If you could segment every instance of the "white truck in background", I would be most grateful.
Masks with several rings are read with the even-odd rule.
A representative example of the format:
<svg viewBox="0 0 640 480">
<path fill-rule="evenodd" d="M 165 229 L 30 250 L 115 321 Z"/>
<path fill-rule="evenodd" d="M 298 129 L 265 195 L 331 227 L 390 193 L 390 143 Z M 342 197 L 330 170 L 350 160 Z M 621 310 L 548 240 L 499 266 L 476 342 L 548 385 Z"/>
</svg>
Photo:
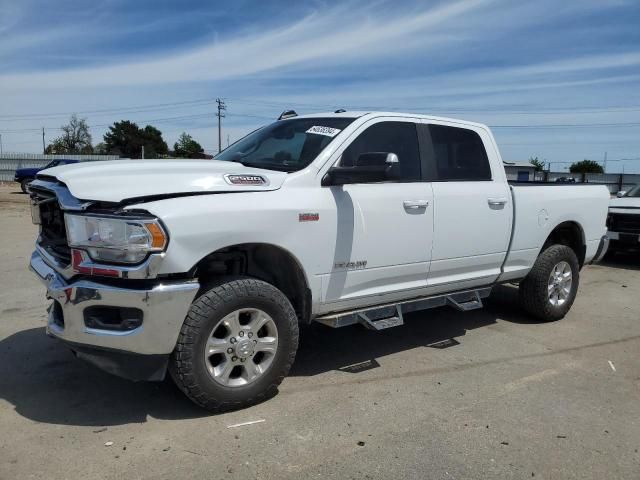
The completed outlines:
<svg viewBox="0 0 640 480">
<path fill-rule="evenodd" d="M 635 185 L 627 191 L 622 191 L 618 193 L 617 198 L 610 200 L 608 219 L 607 217 L 608 236 L 610 244 L 609 251 L 612 253 L 625 250 L 632 251 L 636 251 L 640 250 L 640 185 Z"/>
<path fill-rule="evenodd" d="M 30 186 L 33 218 L 41 227 L 30 267 L 47 286 L 47 296 L 53 300 L 49 313 L 48 333 L 66 343 L 77 355 L 110 372 L 136 380 L 161 380 L 168 370 L 178 386 L 198 405 L 213 411 L 244 407 L 274 394 L 295 359 L 299 326 L 315 321 L 334 327 L 359 323 L 376 330 L 401 325 L 405 312 L 447 305 L 463 310 L 477 309 L 496 283 L 519 283 L 523 308 L 540 321 L 558 320 L 568 312 L 576 296 L 581 266 L 599 260 L 607 250 L 606 221 L 609 196 L 604 186 L 509 184 L 493 134 L 486 126 L 463 121 L 410 114 L 339 111 L 335 113 L 297 116 L 293 113 L 246 136 L 210 161 L 152 160 L 84 163 L 42 171 Z"/>
</svg>

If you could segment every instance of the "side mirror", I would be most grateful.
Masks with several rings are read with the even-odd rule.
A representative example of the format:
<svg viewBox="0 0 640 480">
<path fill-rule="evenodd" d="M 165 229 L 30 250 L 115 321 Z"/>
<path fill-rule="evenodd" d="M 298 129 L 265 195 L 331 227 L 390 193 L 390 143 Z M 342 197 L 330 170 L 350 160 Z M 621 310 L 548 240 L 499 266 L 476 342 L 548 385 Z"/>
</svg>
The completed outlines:
<svg viewBox="0 0 640 480">
<path fill-rule="evenodd" d="M 374 183 L 398 179 L 400 176 L 400 166 L 398 157 L 395 153 L 389 152 L 367 152 L 359 155 L 354 166 L 350 167 L 335 166 L 330 168 L 326 175 L 322 179 L 322 186 L 351 184 L 358 183 Z"/>
<path fill-rule="evenodd" d="M 627 192 L 623 190 L 620 190 L 622 191 L 617 192 L 616 196 L 619 198 L 623 197 Z"/>
<path fill-rule="evenodd" d="M 359 155 L 356 161 L 355 166 L 383 166 L 387 165 L 398 164 L 399 162 L 398 156 L 394 153 L 388 152 L 367 152 Z"/>
</svg>

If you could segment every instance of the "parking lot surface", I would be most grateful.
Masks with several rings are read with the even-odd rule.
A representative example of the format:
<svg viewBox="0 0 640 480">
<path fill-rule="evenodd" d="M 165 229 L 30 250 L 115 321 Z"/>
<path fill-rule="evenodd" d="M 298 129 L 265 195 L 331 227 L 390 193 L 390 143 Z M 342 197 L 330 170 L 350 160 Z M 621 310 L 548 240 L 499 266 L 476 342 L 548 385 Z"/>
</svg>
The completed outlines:
<svg viewBox="0 0 640 480">
<path fill-rule="evenodd" d="M 75 359 L 68 349 L 45 335 L 46 305 L 43 287 L 26 268 L 37 230 L 30 221 L 26 196 L 5 185 L 0 192 L 0 479 L 45 478 L 93 479 L 256 478 L 272 479 L 295 478 L 377 479 L 480 478 L 632 479 L 640 476 L 640 257 L 618 256 L 601 265 L 584 267 L 577 300 L 566 319 L 548 324 L 533 323 L 518 309 L 516 288 L 498 287 L 484 310 L 464 313 L 445 308 L 407 315 L 405 326 L 374 333 L 357 326 L 334 330 L 318 325 L 304 332 L 294 368 L 274 398 L 253 408 L 213 416 L 191 404 L 171 383 L 133 383 L 109 375 Z"/>
</svg>

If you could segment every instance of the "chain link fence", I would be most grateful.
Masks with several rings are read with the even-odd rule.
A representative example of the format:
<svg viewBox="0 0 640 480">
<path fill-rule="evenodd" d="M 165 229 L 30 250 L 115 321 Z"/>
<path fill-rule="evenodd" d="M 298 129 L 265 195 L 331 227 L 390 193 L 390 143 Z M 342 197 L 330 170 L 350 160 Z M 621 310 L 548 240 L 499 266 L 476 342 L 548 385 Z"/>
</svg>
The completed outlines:
<svg viewBox="0 0 640 480">
<path fill-rule="evenodd" d="M 0 156 L 0 181 L 13 181 L 15 172 L 18 168 L 41 168 L 45 166 L 53 160 L 66 159 L 70 159 L 82 161 L 92 161 L 115 160 L 120 158 L 116 155 L 53 155 L 37 154 L 5 153 Z"/>
<path fill-rule="evenodd" d="M 545 172 L 535 172 L 535 181 L 558 182 L 569 182 L 582 183 L 601 184 L 606 186 L 612 195 L 623 190 L 628 190 L 637 184 L 640 184 L 640 174 L 626 174 L 622 173 L 618 174 L 606 173 L 602 174 L 596 173 L 588 173 L 584 174 L 561 172 Z"/>
</svg>

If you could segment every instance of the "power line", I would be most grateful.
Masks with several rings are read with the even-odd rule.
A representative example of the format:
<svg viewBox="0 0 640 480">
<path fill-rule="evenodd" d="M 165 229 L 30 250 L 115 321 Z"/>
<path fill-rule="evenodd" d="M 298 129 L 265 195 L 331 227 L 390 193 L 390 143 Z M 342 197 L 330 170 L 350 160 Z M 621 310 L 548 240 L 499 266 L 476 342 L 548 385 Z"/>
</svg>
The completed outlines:
<svg viewBox="0 0 640 480">
<path fill-rule="evenodd" d="M 187 120 L 205 118 L 210 118 L 210 113 L 203 113 L 201 114 L 195 114 L 169 117 L 155 118 L 151 119 L 133 120 L 134 123 L 159 123 L 180 120 Z M 253 118 L 265 120 L 273 120 L 273 117 L 240 113 L 230 113 L 225 114 L 232 117 L 249 118 Z M 0 129 L 1 132 L 6 133 L 39 132 L 42 128 L 25 128 L 23 129 Z M 89 125 L 90 128 L 103 128 L 112 126 L 114 122 L 113 123 L 103 124 L 97 124 Z M 50 130 L 62 130 L 62 127 L 46 127 Z"/>
<path fill-rule="evenodd" d="M 449 112 L 475 112 L 479 113 L 488 112 L 508 114 L 542 114 L 567 112 L 568 113 L 607 113 L 633 111 L 640 111 L 640 105 L 577 106 L 571 107 L 550 107 L 542 109 L 532 109 L 520 104 L 509 104 L 498 107 L 488 107 L 476 108 L 436 107 L 432 105 L 420 107 L 402 107 L 398 108 L 386 106 L 372 105 L 319 104 L 287 100 L 279 101 L 266 101 L 243 98 L 232 98 L 235 102 L 251 105 L 267 106 L 281 108 L 291 105 L 313 108 L 326 109 L 333 109 L 338 106 L 354 109 L 361 109 L 419 111 L 426 111 L 431 110 Z M 68 116 L 75 114 L 82 115 L 92 115 L 126 113 L 134 113 L 204 105 L 216 103 L 216 98 L 201 98 L 190 100 L 131 106 L 69 112 L 61 112 L 37 114 L 12 114 L 0 115 L 0 121 L 7 121 L 35 119 L 50 119 Z M 520 110 L 508 110 L 514 107 Z"/>
<path fill-rule="evenodd" d="M 492 128 L 497 129 L 537 129 L 560 128 L 585 128 L 596 127 L 600 128 L 613 127 L 629 127 L 640 126 L 640 122 L 622 122 L 618 123 L 611 123 L 557 124 L 519 125 L 488 125 Z M 198 114 L 179 116 L 140 120 L 134 121 L 137 123 L 158 123 L 170 121 L 196 119 L 210 117 L 207 112 L 202 114 Z M 0 130 L 4 133 L 15 133 L 40 131 L 40 128 L 26 128 L 24 129 L 4 129 Z M 232 113 L 231 116 L 271 120 L 274 118 L 265 116 L 237 113 Z M 102 128 L 111 126 L 113 123 L 107 124 L 97 124 L 89 126 L 92 128 Z M 57 130 L 61 130 L 61 127 L 49 127 L 49 129 Z M 221 100 L 223 106 L 222 111 L 226 108 L 223 101 Z"/>
<path fill-rule="evenodd" d="M 562 128 L 572 128 L 595 127 L 617 127 L 636 126 L 640 126 L 640 123 L 632 122 L 624 123 L 603 123 L 581 124 L 551 124 L 529 125 L 488 125 L 492 128 L 530 129 Z"/>
<path fill-rule="evenodd" d="M 561 107 L 550 107 L 543 109 L 528 109 L 526 105 L 510 104 L 504 105 L 497 108 L 493 107 L 472 108 L 466 107 L 461 108 L 451 107 L 440 107 L 431 105 L 422 107 L 393 107 L 377 105 L 357 105 L 336 103 L 334 104 L 316 104 L 293 101 L 276 102 L 234 97 L 231 100 L 238 103 L 257 106 L 271 106 L 280 108 L 288 106 L 298 106 L 332 110 L 339 106 L 344 108 L 358 110 L 415 111 L 471 112 L 482 113 L 486 112 L 510 114 L 512 113 L 525 114 L 539 114 L 560 113 L 564 112 L 569 113 L 574 113 L 581 111 L 580 113 L 599 113 L 633 111 L 640 111 L 640 105 L 589 106 Z M 520 110 L 508 110 L 509 107 L 515 107 Z"/>
<path fill-rule="evenodd" d="M 124 107 L 105 109 L 68 112 L 51 113 L 45 114 L 30 114 L 0 115 L 0 121 L 11 121 L 23 119 L 44 119 L 70 116 L 74 114 L 81 115 L 85 115 L 105 113 L 105 114 L 128 113 L 134 113 L 175 108 L 180 108 L 186 106 L 195 106 L 215 103 L 215 99 L 198 99 L 193 100 L 178 102 L 154 104 L 150 104 L 138 106 Z"/>
</svg>

